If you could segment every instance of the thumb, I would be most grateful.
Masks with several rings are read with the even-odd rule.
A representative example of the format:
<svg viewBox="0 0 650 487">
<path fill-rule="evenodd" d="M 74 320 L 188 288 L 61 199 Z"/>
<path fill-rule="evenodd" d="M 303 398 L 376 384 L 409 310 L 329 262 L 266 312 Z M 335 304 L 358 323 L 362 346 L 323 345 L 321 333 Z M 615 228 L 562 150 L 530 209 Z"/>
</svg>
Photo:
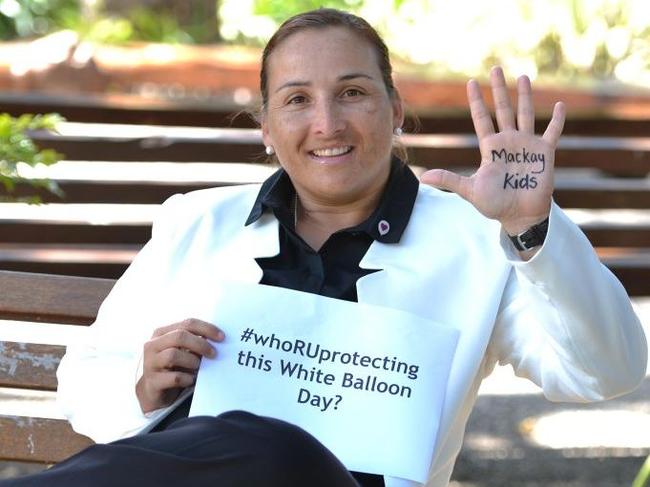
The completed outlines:
<svg viewBox="0 0 650 487">
<path fill-rule="evenodd" d="M 439 169 L 432 169 L 422 174 L 420 180 L 422 183 L 444 190 L 453 192 L 465 199 L 469 199 L 470 193 L 471 182 L 470 178 L 462 176 L 447 170 Z"/>
</svg>

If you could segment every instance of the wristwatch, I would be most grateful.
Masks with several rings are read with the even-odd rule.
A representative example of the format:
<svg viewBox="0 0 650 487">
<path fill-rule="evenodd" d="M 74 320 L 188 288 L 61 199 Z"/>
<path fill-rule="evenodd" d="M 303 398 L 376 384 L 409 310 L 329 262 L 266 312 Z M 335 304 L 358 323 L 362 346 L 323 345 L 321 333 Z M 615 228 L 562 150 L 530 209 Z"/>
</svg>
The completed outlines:
<svg viewBox="0 0 650 487">
<path fill-rule="evenodd" d="M 524 232 L 514 236 L 508 235 L 511 241 L 517 250 L 522 251 L 529 250 L 535 247 L 542 245 L 544 241 L 548 231 L 549 218 L 547 218 L 538 224 L 534 225 Z"/>
</svg>

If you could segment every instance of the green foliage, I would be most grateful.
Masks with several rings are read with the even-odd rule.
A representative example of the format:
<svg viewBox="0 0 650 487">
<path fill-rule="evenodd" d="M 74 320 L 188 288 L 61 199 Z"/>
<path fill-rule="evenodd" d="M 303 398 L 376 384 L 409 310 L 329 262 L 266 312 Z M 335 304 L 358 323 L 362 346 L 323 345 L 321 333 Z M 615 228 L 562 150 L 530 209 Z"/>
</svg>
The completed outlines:
<svg viewBox="0 0 650 487">
<path fill-rule="evenodd" d="M 83 39 L 100 43 L 113 44 L 122 44 L 134 39 L 133 25 L 126 18 L 102 17 L 95 21 L 79 26 L 75 29 Z"/>
<path fill-rule="evenodd" d="M 558 72 L 561 68 L 563 60 L 562 55 L 561 39 L 557 33 L 553 32 L 549 32 L 539 43 L 533 53 L 536 65 L 541 73 L 549 73 Z"/>
<path fill-rule="evenodd" d="M 255 0 L 254 9 L 253 13 L 256 15 L 267 16 L 279 23 L 296 14 L 306 11 L 322 7 L 335 8 L 350 11 L 354 11 L 363 4 L 363 0 Z"/>
<path fill-rule="evenodd" d="M 77 29 L 85 39 L 102 43 L 118 44 L 133 41 L 192 44 L 210 41 L 203 36 L 204 32 L 195 25 L 181 26 L 172 12 L 150 10 L 143 7 L 135 7 L 123 16 L 101 16 L 95 21 L 85 25 L 80 25 Z M 217 19 L 211 19 L 216 23 Z"/>
<path fill-rule="evenodd" d="M 485 7 L 486 3 L 476 2 L 476 8 L 468 11 L 462 3 L 437 0 L 389 0 L 382 2 L 367 0 L 255 0 L 249 3 L 238 0 L 161 0 L 148 3 L 148 8 L 137 2 L 114 2 L 119 8 L 109 2 L 82 0 L 0 0 L 0 40 L 41 35 L 65 28 L 78 32 L 83 40 L 116 44 L 139 41 L 198 44 L 218 42 L 223 39 L 249 45 L 263 45 L 281 22 L 297 13 L 323 6 L 343 9 L 367 16 L 371 12 L 372 21 L 383 36 L 395 57 L 405 61 L 404 69 L 436 76 L 480 76 L 490 64 L 498 63 L 515 72 L 525 71 L 541 78 L 574 84 L 616 79 L 633 85 L 650 86 L 650 27 L 638 3 L 625 0 L 550 0 L 546 2 L 512 1 L 519 8 L 501 11 Z M 500 29 L 501 24 L 512 24 L 513 29 Z"/>
<path fill-rule="evenodd" d="M 37 115 L 25 114 L 15 118 L 6 113 L 0 113 L 0 181 L 6 194 L 3 199 L 26 201 L 32 203 L 41 201 L 36 195 L 26 198 L 12 198 L 17 183 L 25 182 L 35 188 L 43 188 L 62 197 L 62 193 L 56 182 L 45 179 L 26 179 L 19 174 L 18 164 L 23 163 L 33 167 L 40 164 L 50 165 L 59 161 L 63 156 L 52 149 L 39 150 L 29 136 L 29 131 L 38 130 L 45 130 L 56 131 L 56 125 L 64 119 L 57 114 Z"/>
<path fill-rule="evenodd" d="M 176 19 L 171 12 L 161 12 L 154 14 L 141 6 L 130 11 L 128 19 L 132 24 L 135 37 L 141 40 L 148 41 L 179 43 L 193 43 L 194 39 L 180 27 Z"/>
<path fill-rule="evenodd" d="M 134 7 L 123 14 L 117 15 L 86 6 L 85 13 L 81 0 L 0 0 L 0 40 L 6 40 L 43 35 L 62 29 L 70 29 L 76 31 L 85 39 L 98 42 L 117 44 L 133 41 L 164 42 L 169 43 L 204 43 L 217 41 L 218 31 L 218 19 L 207 14 L 203 5 L 193 6 L 191 10 L 191 18 L 181 23 L 170 2 L 170 8 L 152 9 L 139 6 L 134 1 Z"/>
<path fill-rule="evenodd" d="M 46 34 L 64 28 L 70 28 L 81 23 L 81 9 L 79 0 L 0 0 L 0 40 L 5 40 L 23 37 L 29 37 Z"/>
<path fill-rule="evenodd" d="M 632 487 L 646 487 L 650 486 L 650 455 L 644 463 L 641 468 L 633 482 Z"/>
</svg>

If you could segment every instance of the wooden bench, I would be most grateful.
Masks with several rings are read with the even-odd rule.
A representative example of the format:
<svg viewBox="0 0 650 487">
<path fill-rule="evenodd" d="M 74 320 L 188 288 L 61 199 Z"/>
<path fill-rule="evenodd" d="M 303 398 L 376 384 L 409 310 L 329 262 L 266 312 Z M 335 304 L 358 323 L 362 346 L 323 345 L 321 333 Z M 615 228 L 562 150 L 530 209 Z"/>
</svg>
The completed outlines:
<svg viewBox="0 0 650 487">
<path fill-rule="evenodd" d="M 52 327 L 64 324 L 86 326 L 94 320 L 99 306 L 114 284 L 113 280 L 39 274 L 31 274 L 0 271 L 0 319 L 20 322 L 23 327 L 37 326 L 36 323 L 52 323 Z M 0 415 L 0 460 L 53 463 L 60 461 L 92 443 L 89 439 L 73 432 L 66 420 L 13 415 Z M 33 391 L 55 391 L 57 386 L 55 371 L 65 350 L 63 346 L 16 342 L 0 341 L 0 387 L 4 388 Z"/>
</svg>

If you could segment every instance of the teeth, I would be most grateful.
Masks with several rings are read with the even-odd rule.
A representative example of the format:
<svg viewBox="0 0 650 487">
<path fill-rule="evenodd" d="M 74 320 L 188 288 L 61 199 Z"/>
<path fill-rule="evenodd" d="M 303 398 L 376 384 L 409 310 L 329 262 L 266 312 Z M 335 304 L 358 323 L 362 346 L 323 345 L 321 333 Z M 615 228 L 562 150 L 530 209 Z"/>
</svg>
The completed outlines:
<svg viewBox="0 0 650 487">
<path fill-rule="evenodd" d="M 313 152 L 316 156 L 323 157 L 329 157 L 341 155 L 346 153 L 351 150 L 351 146 L 343 146 L 343 147 L 320 149 L 314 150 Z"/>
</svg>

